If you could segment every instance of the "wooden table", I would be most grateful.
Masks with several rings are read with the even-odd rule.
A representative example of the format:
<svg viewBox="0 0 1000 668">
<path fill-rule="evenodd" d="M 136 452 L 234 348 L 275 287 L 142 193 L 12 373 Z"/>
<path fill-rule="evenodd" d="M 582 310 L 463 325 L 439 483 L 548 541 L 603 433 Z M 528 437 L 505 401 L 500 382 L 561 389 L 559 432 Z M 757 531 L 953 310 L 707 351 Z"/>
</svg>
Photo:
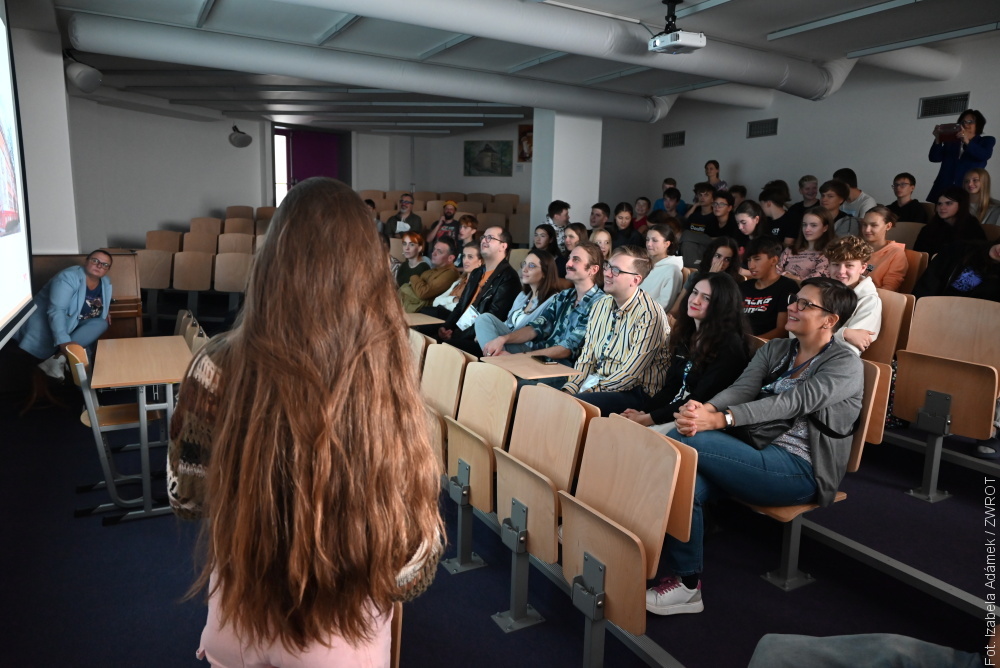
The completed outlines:
<svg viewBox="0 0 1000 668">
<path fill-rule="evenodd" d="M 166 433 L 168 433 L 174 405 L 173 394 L 173 385 L 181 381 L 192 358 L 192 354 L 182 336 L 99 339 L 90 386 L 97 389 L 133 387 L 137 388 L 140 424 L 140 438 L 142 498 L 133 503 L 122 504 L 128 511 L 116 521 L 122 521 L 166 514 L 170 512 L 169 506 L 153 507 L 149 455 L 148 412 L 152 410 L 166 410 Z M 165 385 L 165 401 L 156 403 L 147 403 L 145 387 Z M 114 481 L 108 480 L 108 485 L 114 487 Z"/>
<path fill-rule="evenodd" d="M 414 327 L 428 325 L 442 324 L 446 321 L 435 317 L 420 313 L 405 313 L 408 327 Z"/>
<path fill-rule="evenodd" d="M 559 363 L 553 364 L 544 364 L 532 358 L 530 353 L 519 353 L 495 356 L 482 357 L 481 361 L 499 366 L 520 378 L 528 380 L 563 377 L 574 377 L 582 374 L 573 367 Z"/>
</svg>

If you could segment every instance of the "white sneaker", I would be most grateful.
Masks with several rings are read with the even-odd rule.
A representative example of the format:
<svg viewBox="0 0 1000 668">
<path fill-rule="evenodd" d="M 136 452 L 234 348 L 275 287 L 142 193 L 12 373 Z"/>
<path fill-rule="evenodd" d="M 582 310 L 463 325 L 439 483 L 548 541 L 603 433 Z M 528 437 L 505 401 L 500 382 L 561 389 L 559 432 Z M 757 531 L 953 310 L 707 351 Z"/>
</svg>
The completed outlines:
<svg viewBox="0 0 1000 668">
<path fill-rule="evenodd" d="M 65 379 L 65 373 L 64 369 L 65 359 L 59 354 L 45 360 L 37 365 L 47 376 L 61 381 Z"/>
<path fill-rule="evenodd" d="M 646 591 L 646 608 L 648 612 L 659 615 L 666 615 L 701 612 L 704 608 L 701 592 L 701 585 L 700 581 L 695 589 L 686 588 L 678 577 L 661 578 L 660 584 Z"/>
</svg>

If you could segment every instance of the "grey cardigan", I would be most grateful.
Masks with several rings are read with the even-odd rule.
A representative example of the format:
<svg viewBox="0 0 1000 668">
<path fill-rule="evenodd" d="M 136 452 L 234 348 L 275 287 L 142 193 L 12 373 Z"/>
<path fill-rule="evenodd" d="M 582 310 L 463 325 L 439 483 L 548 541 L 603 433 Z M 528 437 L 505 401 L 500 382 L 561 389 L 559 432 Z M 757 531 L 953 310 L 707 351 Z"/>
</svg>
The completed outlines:
<svg viewBox="0 0 1000 668">
<path fill-rule="evenodd" d="M 744 372 L 734 384 L 708 401 L 719 410 L 731 409 L 737 426 L 798 417 L 812 413 L 833 431 L 842 434 L 850 432 L 860 413 L 863 394 L 863 368 L 860 358 L 850 350 L 850 346 L 837 339 L 816 361 L 807 380 L 780 394 L 758 398 L 766 379 L 782 372 L 794 341 L 780 338 L 770 341 L 757 352 Z M 832 504 L 838 486 L 846 471 L 853 435 L 843 438 L 829 438 L 809 423 L 809 445 L 817 487 L 817 502 L 824 507 Z"/>
</svg>

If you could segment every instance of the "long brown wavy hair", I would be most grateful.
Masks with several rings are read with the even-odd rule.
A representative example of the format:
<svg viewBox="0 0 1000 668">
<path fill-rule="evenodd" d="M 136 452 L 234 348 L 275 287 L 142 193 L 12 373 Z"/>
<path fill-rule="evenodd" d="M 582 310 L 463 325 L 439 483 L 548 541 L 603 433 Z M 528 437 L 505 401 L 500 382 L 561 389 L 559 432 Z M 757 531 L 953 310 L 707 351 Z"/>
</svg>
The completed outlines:
<svg viewBox="0 0 1000 668">
<path fill-rule="evenodd" d="M 206 517 L 203 528 L 204 565 L 192 593 L 214 582 L 209 594 L 216 597 L 222 625 L 231 624 L 244 644 L 281 643 L 288 650 L 303 650 L 311 643 L 329 644 L 336 635 L 355 645 L 372 638 L 378 621 L 399 597 L 397 574 L 418 551 L 434 544 L 444 532 L 437 506 L 440 471 L 427 434 L 427 420 L 409 347 L 403 312 L 365 204 L 348 186 L 332 179 L 312 178 L 287 193 L 254 260 L 242 313 L 213 360 L 220 368 L 222 383 L 207 478 Z"/>
</svg>

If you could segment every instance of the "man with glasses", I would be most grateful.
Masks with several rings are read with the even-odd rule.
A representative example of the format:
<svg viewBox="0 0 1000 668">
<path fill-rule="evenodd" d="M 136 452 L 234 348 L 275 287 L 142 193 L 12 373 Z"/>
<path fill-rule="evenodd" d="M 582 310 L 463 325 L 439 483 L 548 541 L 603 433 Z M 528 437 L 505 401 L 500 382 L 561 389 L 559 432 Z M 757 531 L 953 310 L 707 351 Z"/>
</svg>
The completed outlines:
<svg viewBox="0 0 1000 668">
<path fill-rule="evenodd" d="M 39 369 L 48 376 L 62 380 L 65 376 L 65 352 L 67 344 L 76 343 L 87 349 L 92 360 L 94 351 L 92 347 L 109 326 L 112 286 L 107 274 L 113 261 L 109 251 L 101 249 L 89 253 L 83 266 L 74 266 L 63 270 L 50 280 L 34 298 L 35 311 L 15 336 L 20 348 L 35 359 Z"/>
<path fill-rule="evenodd" d="M 482 350 L 476 341 L 474 323 L 480 314 L 489 313 L 504 321 L 521 289 L 519 274 L 507 262 L 507 250 L 511 244 L 511 236 L 503 228 L 494 226 L 487 229 L 480 243 L 480 248 L 483 264 L 471 274 L 451 316 L 436 332 L 437 339 L 460 348 L 478 357 L 482 355 Z"/>
<path fill-rule="evenodd" d="M 911 174 L 906 172 L 895 175 L 891 187 L 895 198 L 895 202 L 888 204 L 887 208 L 894 213 L 899 221 L 924 223 L 928 222 L 927 212 L 922 203 L 912 198 L 915 187 L 915 177 Z"/>
<path fill-rule="evenodd" d="M 505 334 L 494 331 L 492 336 L 483 328 L 480 340 L 484 354 L 490 356 L 531 351 L 534 355 L 548 357 L 569 365 L 577 357 L 583 344 L 592 304 L 604 294 L 596 282 L 602 269 L 603 255 L 595 243 L 585 241 L 577 245 L 570 254 L 566 264 L 566 277 L 574 286 L 558 293 L 540 313 L 527 325 Z"/>
<path fill-rule="evenodd" d="M 411 193 L 404 193 L 399 200 L 399 205 L 397 213 L 391 216 L 385 223 L 386 236 L 398 238 L 404 233 L 409 232 L 422 233 L 423 225 L 422 219 L 411 210 L 415 199 Z"/>
<path fill-rule="evenodd" d="M 667 344 L 669 329 L 665 311 L 638 286 L 651 270 L 651 263 L 645 250 L 639 247 L 621 246 L 613 251 L 609 260 L 604 263 L 604 288 L 606 295 L 595 302 L 590 314 L 582 350 L 574 368 L 582 374 L 570 379 L 561 389 L 600 408 L 603 417 L 632 408 L 645 411 L 651 396 L 661 389 L 665 379 L 668 360 Z"/>
</svg>

